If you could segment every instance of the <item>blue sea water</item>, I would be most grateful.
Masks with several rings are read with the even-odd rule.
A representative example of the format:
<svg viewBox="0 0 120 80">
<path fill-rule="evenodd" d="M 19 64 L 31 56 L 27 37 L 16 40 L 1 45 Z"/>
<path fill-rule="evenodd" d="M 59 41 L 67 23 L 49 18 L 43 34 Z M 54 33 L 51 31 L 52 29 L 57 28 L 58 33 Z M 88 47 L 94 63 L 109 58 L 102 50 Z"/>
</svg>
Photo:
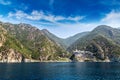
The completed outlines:
<svg viewBox="0 0 120 80">
<path fill-rule="evenodd" d="M 120 63 L 96 63 L 88 62 L 78 63 L 80 62 L 75 63 L 71 62 L 67 63 L 51 63 L 47 62 L 49 63 L 0 63 L 0 80 L 120 80 Z"/>
</svg>

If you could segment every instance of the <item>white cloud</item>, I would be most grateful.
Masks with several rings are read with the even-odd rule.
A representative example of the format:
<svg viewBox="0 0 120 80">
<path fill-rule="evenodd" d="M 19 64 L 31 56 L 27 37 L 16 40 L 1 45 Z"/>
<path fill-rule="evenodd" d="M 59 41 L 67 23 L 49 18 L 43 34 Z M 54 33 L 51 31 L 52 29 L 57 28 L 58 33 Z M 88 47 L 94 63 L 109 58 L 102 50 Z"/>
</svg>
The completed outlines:
<svg viewBox="0 0 120 80">
<path fill-rule="evenodd" d="M 33 11 L 32 12 L 29 16 L 29 14 L 27 14 L 26 18 L 32 20 L 38 20 L 43 19 L 41 18 L 45 15 L 44 14 L 43 12 Z M 26 14 L 26 13 L 25 12 L 25 14 Z"/>
<path fill-rule="evenodd" d="M 77 16 L 71 17 L 57 16 L 47 13 L 45 13 L 41 11 L 37 11 L 35 10 L 33 11 L 29 14 L 26 13 L 22 11 L 19 10 L 15 12 L 16 13 L 11 12 L 8 14 L 8 18 L 14 17 L 18 19 L 21 19 L 17 21 L 23 20 L 22 21 L 24 20 L 25 22 L 25 19 L 31 20 L 31 22 L 28 21 L 28 23 L 32 24 L 40 28 L 41 29 L 45 28 L 49 30 L 51 32 L 55 34 L 60 37 L 64 37 L 63 38 L 71 36 L 77 33 L 83 32 L 86 31 L 90 31 L 92 30 L 99 25 L 107 25 L 113 27 L 120 27 L 120 12 L 117 12 L 113 10 L 109 13 L 105 15 L 106 16 L 102 18 L 99 22 L 95 23 L 81 23 L 77 21 L 84 19 L 84 16 Z M 56 21 L 60 21 L 58 20 L 72 20 L 78 22 L 74 24 L 72 23 L 60 23 Z M 37 20 L 42 20 L 43 19 L 54 23 L 44 23 Z M 13 21 L 11 20 L 7 19 L 10 21 Z M 53 26 L 50 26 L 51 25 Z"/>
<path fill-rule="evenodd" d="M 0 0 L 0 4 L 5 5 L 10 5 L 12 3 L 10 1 L 4 0 Z"/>
<path fill-rule="evenodd" d="M 78 16 L 74 17 L 69 17 L 66 19 L 71 20 L 78 21 L 83 19 L 85 17 L 83 16 Z"/>
<path fill-rule="evenodd" d="M 81 32 L 87 31 L 91 31 L 92 30 L 99 25 L 107 25 L 113 27 L 120 27 L 120 12 L 117 12 L 113 10 L 109 13 L 105 15 L 106 16 L 102 18 L 99 22 L 95 23 L 81 23 L 76 21 L 78 21 L 84 19 L 84 16 L 77 16 L 71 17 L 71 16 L 69 17 L 57 16 L 47 13 L 45 13 L 41 11 L 37 11 L 35 10 L 33 11 L 29 14 L 28 14 L 24 12 L 19 10 L 19 11 L 14 12 L 16 13 L 11 12 L 8 14 L 8 18 L 10 18 L 15 17 L 15 18 L 24 20 L 27 19 L 32 21 L 30 23 L 28 20 L 28 23 L 35 25 L 35 26 L 40 28 L 41 29 L 45 28 L 49 30 L 51 32 L 57 35 L 57 36 L 65 38 Z M 71 20 L 78 22 L 76 23 L 75 24 L 69 23 L 60 23 L 56 21 L 60 21 L 58 20 Z M 49 23 L 43 23 L 39 21 L 36 20 L 42 20 L 42 19 L 52 22 L 54 22 L 50 24 L 54 24 L 56 25 L 49 26 Z M 12 20 L 7 19 L 10 21 Z M 26 20 L 25 24 L 27 22 Z"/>
<path fill-rule="evenodd" d="M 47 29 L 51 32 L 59 37 L 64 38 L 75 35 L 75 34 L 86 31 L 90 31 L 95 28 L 95 27 L 99 25 L 100 24 L 94 23 L 78 23 L 74 24 L 70 23 L 69 24 L 61 23 L 52 23 L 52 25 L 51 27 L 49 23 L 43 23 L 39 21 L 29 21 L 22 19 L 23 20 L 19 19 L 21 20 L 17 20 L 7 17 L 6 18 L 4 17 L 2 18 L 0 18 L 0 20 L 3 20 L 1 21 L 6 22 L 17 23 L 17 24 L 22 22 L 25 23 L 31 24 L 39 28 L 40 29 Z M 22 16 L 20 15 L 24 13 L 21 12 L 18 12 L 16 15 Z M 65 17 L 58 17 L 55 19 L 60 20 Z M 9 16 L 13 16 L 13 14 L 9 14 Z M 23 15 L 26 16 L 26 14 Z"/>
<path fill-rule="evenodd" d="M 43 19 L 51 22 L 55 22 L 54 23 L 60 20 L 69 20 L 78 21 L 84 18 L 84 16 L 77 16 L 73 17 L 69 16 L 71 17 L 56 16 L 48 13 L 48 14 L 43 13 L 45 12 L 34 10 L 29 14 L 26 13 L 20 10 L 16 11 L 15 13 L 11 12 L 9 12 L 8 17 L 14 17 L 18 19 L 23 19 L 21 18 L 32 20 L 43 20 Z"/>
<path fill-rule="evenodd" d="M 120 11 L 118 11 L 112 10 L 112 11 L 106 14 L 105 17 L 104 17 L 99 21 L 96 23 L 80 23 L 80 22 L 73 24 L 69 23 L 69 24 L 60 23 L 59 22 L 58 27 L 53 27 L 55 28 L 51 27 L 53 28 L 48 28 L 50 30 L 48 31 L 50 31 L 57 35 L 57 36 L 65 38 L 81 32 L 87 31 L 91 31 L 92 30 L 96 27 L 100 25 L 106 25 L 110 26 L 114 28 L 116 28 L 120 27 Z M 76 17 L 72 18 L 72 21 L 73 20 L 80 20 L 76 18 L 78 17 L 74 18 Z M 69 17 L 70 18 L 66 18 L 70 20 L 71 18 Z M 43 28 L 47 28 L 47 27 L 44 26 Z"/>
<path fill-rule="evenodd" d="M 112 10 L 110 13 L 106 14 L 104 18 L 102 20 L 101 18 L 101 23 L 111 26 L 117 28 L 115 27 L 120 27 L 120 12 L 115 12 L 117 11 Z"/>
<path fill-rule="evenodd" d="M 60 37 L 65 38 L 81 32 L 88 31 L 89 31 L 95 28 L 98 24 L 94 23 L 81 23 L 77 21 L 84 19 L 84 16 L 76 16 L 72 17 L 74 16 L 65 17 L 61 16 L 57 16 L 47 13 L 45 13 L 41 11 L 37 11 L 35 10 L 33 11 L 29 14 L 26 13 L 22 11 L 19 10 L 15 12 L 16 13 L 11 12 L 8 14 L 8 18 L 10 18 L 14 17 L 18 19 L 18 21 L 24 20 L 25 21 L 25 19 L 31 20 L 27 22 L 28 21 L 24 22 L 25 23 L 29 23 L 36 26 L 37 27 L 41 29 L 47 28 L 45 29 L 47 29 L 51 32 L 55 34 Z M 71 20 L 77 22 L 77 23 L 73 24 L 75 23 L 66 23 L 68 24 L 64 23 L 59 23 L 58 21 L 61 20 Z M 52 22 L 54 23 L 43 23 L 37 20 L 42 20 L 42 19 Z M 50 26 L 51 25 L 53 26 Z"/>
<path fill-rule="evenodd" d="M 17 17 L 15 18 L 19 19 L 23 18 L 27 16 L 27 14 L 22 11 L 18 11 L 15 13 L 11 13 L 13 12 L 8 13 L 8 17 Z"/>
</svg>

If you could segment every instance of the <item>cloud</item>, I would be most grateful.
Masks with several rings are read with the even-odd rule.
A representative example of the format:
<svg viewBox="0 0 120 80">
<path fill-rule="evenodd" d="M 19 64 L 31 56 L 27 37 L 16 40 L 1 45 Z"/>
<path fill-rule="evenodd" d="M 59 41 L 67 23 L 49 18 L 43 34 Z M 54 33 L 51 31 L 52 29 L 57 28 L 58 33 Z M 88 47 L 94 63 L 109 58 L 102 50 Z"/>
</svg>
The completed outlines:
<svg viewBox="0 0 120 80">
<path fill-rule="evenodd" d="M 42 29 L 47 29 L 51 32 L 59 37 L 64 38 L 75 35 L 75 34 L 86 31 L 90 31 L 94 29 L 95 27 L 99 25 L 100 24 L 94 23 L 79 23 L 81 22 L 73 24 L 73 23 L 66 24 L 64 23 L 47 23 L 49 22 L 45 23 L 47 22 L 35 21 L 31 21 L 25 20 L 20 18 L 22 14 L 22 17 L 28 15 L 26 14 L 21 13 L 23 12 L 19 12 L 14 16 L 19 15 L 19 17 L 17 17 L 21 20 L 17 20 L 12 18 L 6 17 L 7 18 L 0 16 L 3 18 L 0 18 L 0 20 L 4 21 L 5 22 L 10 22 L 15 24 L 16 23 L 17 24 L 22 22 L 30 24 L 37 27 L 37 28 Z M 60 20 L 65 17 L 60 18 L 62 17 L 58 17 L 58 19 L 56 20 Z M 9 14 L 9 16 L 13 16 L 13 14 Z"/>
<path fill-rule="evenodd" d="M 15 13 L 11 13 L 13 12 L 8 13 L 8 17 L 17 17 L 15 18 L 19 19 L 23 18 L 27 16 L 27 14 L 22 11 L 18 11 Z"/>
<path fill-rule="evenodd" d="M 67 17 L 61 16 L 57 16 L 47 13 L 45 13 L 42 11 L 33 10 L 30 14 L 26 13 L 22 11 L 19 10 L 15 12 L 16 13 L 11 12 L 8 14 L 8 18 L 10 18 L 14 17 L 18 19 L 19 22 L 19 19 L 26 22 L 27 23 L 33 24 L 34 25 L 40 28 L 40 29 L 44 29 L 45 28 L 49 30 L 51 32 L 55 34 L 60 37 L 65 38 L 81 32 L 87 31 L 91 31 L 92 30 L 99 25 L 107 25 L 115 28 L 120 27 L 120 12 L 118 11 L 113 10 L 110 12 L 106 14 L 105 15 L 101 20 L 96 23 L 90 23 L 92 22 L 87 23 L 83 22 L 82 23 L 78 21 L 83 19 L 86 17 L 84 16 L 71 16 Z M 71 20 L 77 22 L 75 23 L 64 23 L 65 19 L 67 22 L 67 20 Z M 60 20 L 64 22 L 59 22 Z M 29 21 L 26 20 L 31 20 Z M 12 21 L 11 19 L 10 21 Z"/>
<path fill-rule="evenodd" d="M 12 3 L 10 1 L 4 0 L 0 0 L 0 4 L 5 5 L 10 5 Z"/>
<path fill-rule="evenodd" d="M 104 18 L 102 20 L 101 18 L 101 23 L 111 26 L 117 28 L 115 27 L 120 27 L 120 12 L 114 10 L 113 9 L 110 13 L 106 14 Z"/>
<path fill-rule="evenodd" d="M 82 22 L 74 23 L 76 24 L 70 23 L 66 24 L 62 23 L 57 24 L 57 27 L 48 28 L 48 26 L 44 27 L 46 26 L 40 27 L 43 28 L 47 28 L 47 29 L 55 34 L 60 37 L 65 38 L 76 34 L 82 32 L 86 31 L 90 31 L 94 29 L 96 27 L 100 25 L 106 25 L 110 26 L 114 28 L 116 28 L 120 27 L 120 11 L 112 10 L 112 11 L 106 14 L 105 15 L 102 19 L 101 17 L 101 20 L 100 20 L 95 23 L 96 22 L 92 23 L 91 22 L 87 23 L 84 22 L 80 23 Z M 76 21 L 80 19 L 80 16 L 79 19 L 77 15 L 76 17 L 68 17 L 67 19 L 71 20 L 69 19 L 75 20 L 76 20 Z M 82 19 L 85 17 L 81 18 Z"/>
<path fill-rule="evenodd" d="M 60 37 L 65 38 L 81 32 L 88 31 L 89 31 L 95 28 L 98 24 L 96 23 L 80 23 L 79 20 L 81 20 L 85 18 L 85 16 L 71 16 L 67 17 L 61 16 L 57 16 L 47 13 L 42 12 L 44 11 L 40 11 L 34 10 L 30 13 L 29 14 L 24 12 L 24 11 L 19 10 L 15 12 L 9 12 L 8 17 L 9 19 L 16 18 L 16 21 L 21 21 L 22 19 L 22 22 L 27 23 L 29 23 L 41 29 L 47 28 L 45 29 L 47 29 L 51 32 L 55 34 Z M 77 23 L 63 23 L 65 22 L 62 23 L 57 21 L 61 21 L 59 20 L 63 21 L 68 20 L 74 21 Z M 14 20 L 9 20 L 12 21 Z M 42 21 L 39 20 L 44 20 Z M 47 22 L 48 21 L 50 22 Z"/>
<path fill-rule="evenodd" d="M 76 21 L 82 20 L 85 16 L 77 16 L 75 17 L 68 17 L 67 20 L 71 20 Z"/>
<path fill-rule="evenodd" d="M 53 15 L 48 13 L 47 14 L 42 11 L 33 10 L 30 14 L 28 14 L 20 10 L 16 11 L 15 13 L 11 12 L 8 13 L 8 17 L 14 17 L 18 19 L 22 19 L 35 20 L 45 20 L 55 23 L 60 20 L 69 20 L 76 21 L 76 22 L 83 19 L 85 17 L 83 16 L 77 16 L 73 17 L 69 16 L 71 17 L 57 16 Z"/>
</svg>

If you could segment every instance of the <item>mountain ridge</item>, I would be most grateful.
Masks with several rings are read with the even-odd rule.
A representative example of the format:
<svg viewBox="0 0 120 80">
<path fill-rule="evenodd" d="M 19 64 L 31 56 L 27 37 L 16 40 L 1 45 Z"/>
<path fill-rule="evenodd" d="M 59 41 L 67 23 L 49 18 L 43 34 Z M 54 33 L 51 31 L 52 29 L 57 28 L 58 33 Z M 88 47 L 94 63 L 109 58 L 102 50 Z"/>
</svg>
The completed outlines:
<svg viewBox="0 0 120 80">
<path fill-rule="evenodd" d="M 4 36 L 2 32 L 1 36 L 1 43 L 0 42 L 1 52 L 4 50 L 1 46 L 3 46 L 4 41 L 2 41 L 2 40 L 6 39 L 7 44 L 4 45 L 9 47 L 9 49 L 8 49 L 5 47 L 4 47 L 8 53 L 5 53 L 1 55 L 4 56 L 4 54 L 12 55 L 11 51 L 12 53 L 13 51 L 13 55 L 21 55 L 21 60 L 23 57 L 25 58 L 38 60 L 42 61 L 55 60 L 65 60 L 69 58 L 71 54 L 76 48 L 80 50 L 87 51 L 89 52 L 87 54 L 85 51 L 85 54 L 81 56 L 82 61 L 88 61 L 88 60 L 93 61 L 120 61 L 120 55 L 119 51 L 120 45 L 120 30 L 116 28 L 113 28 L 109 26 L 105 25 L 100 25 L 98 26 L 93 30 L 89 32 L 87 32 L 79 33 L 73 36 L 71 36 L 65 39 L 60 38 L 50 32 L 46 29 L 43 29 L 41 30 L 29 24 L 22 23 L 18 24 L 4 23 L 0 22 L 1 29 L 4 33 L 6 31 L 7 36 L 8 37 L 4 38 L 2 36 Z M 91 56 L 95 57 L 94 58 L 93 60 Z M 82 56 L 86 55 L 86 58 Z M 7 56 L 7 57 L 11 58 L 8 56 Z M 17 58 L 15 57 L 14 57 L 15 59 Z M 78 59 L 79 61 L 79 56 Z M 87 57 L 87 60 L 85 60 L 86 59 Z M 91 53 L 92 55 L 90 55 Z"/>
<path fill-rule="evenodd" d="M 73 43 L 78 39 L 88 34 L 89 34 L 89 32 L 85 32 L 79 33 L 77 34 L 64 39 L 65 38 L 60 38 L 50 32 L 46 29 L 43 29 L 42 32 L 48 36 L 48 38 L 52 39 L 54 41 L 61 46 L 66 49 Z"/>
</svg>

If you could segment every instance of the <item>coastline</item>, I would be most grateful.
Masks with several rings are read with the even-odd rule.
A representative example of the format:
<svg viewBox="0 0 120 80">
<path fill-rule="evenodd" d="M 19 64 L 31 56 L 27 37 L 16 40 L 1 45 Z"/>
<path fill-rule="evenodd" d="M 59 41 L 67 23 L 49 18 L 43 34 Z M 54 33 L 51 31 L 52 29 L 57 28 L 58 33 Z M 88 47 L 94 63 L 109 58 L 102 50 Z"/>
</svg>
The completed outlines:
<svg viewBox="0 0 120 80">
<path fill-rule="evenodd" d="M 31 60 L 30 62 L 94 62 L 92 63 L 96 62 L 94 63 L 99 62 L 116 62 L 114 61 L 107 60 L 101 61 L 103 60 L 93 61 L 73 61 L 69 59 L 70 60 L 53 60 L 43 61 L 35 60 Z M 26 61 L 25 63 L 27 63 Z M 28 62 L 29 63 L 29 60 Z M 119 61 L 118 60 L 118 62 L 119 62 Z"/>
</svg>

